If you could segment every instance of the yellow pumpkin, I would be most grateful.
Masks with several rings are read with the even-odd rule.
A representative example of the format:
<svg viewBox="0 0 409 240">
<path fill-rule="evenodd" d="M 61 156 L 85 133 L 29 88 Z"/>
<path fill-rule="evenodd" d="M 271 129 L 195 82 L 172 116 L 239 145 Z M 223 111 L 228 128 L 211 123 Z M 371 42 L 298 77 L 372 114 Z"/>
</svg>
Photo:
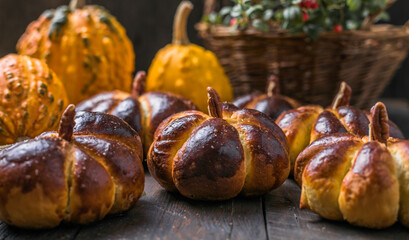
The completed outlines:
<svg viewBox="0 0 409 240">
<path fill-rule="evenodd" d="M 146 91 L 169 91 L 183 96 L 189 99 L 202 111 L 207 111 L 207 87 L 213 87 L 220 95 L 222 101 L 231 101 L 233 98 L 233 90 L 227 77 L 216 56 L 210 51 L 189 42 L 186 31 L 186 25 L 188 16 L 194 6 L 188 1 L 182 1 L 177 10 L 174 21 L 173 36 L 173 42 L 163 48 L 158 52 L 153 60 L 148 72 L 146 87 Z"/>
<path fill-rule="evenodd" d="M 86 6 L 79 8 L 81 4 L 74 0 L 70 6 L 61 6 L 54 10 L 47 10 L 38 19 L 29 25 L 17 44 L 17 49 L 20 54 L 27 55 L 45 60 L 59 77 L 64 85 L 71 103 L 77 103 L 102 91 L 119 90 L 130 91 L 134 66 L 134 53 L 132 44 L 126 34 L 125 30 L 108 11 L 99 6 Z"/>
<path fill-rule="evenodd" d="M 56 130 L 61 113 L 65 108 L 68 102 L 65 90 L 61 82 L 52 70 L 51 71 L 45 62 L 26 56 L 11 54 L 0 59 L 0 145 L 9 144 L 13 143 L 21 139 L 34 137 L 45 131 L 52 130 Z"/>
</svg>

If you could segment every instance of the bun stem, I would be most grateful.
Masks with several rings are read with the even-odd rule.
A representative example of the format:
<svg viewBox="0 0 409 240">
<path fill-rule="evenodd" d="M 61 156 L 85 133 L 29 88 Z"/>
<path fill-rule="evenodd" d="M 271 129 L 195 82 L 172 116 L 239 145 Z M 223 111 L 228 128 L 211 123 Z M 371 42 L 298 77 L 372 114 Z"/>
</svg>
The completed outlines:
<svg viewBox="0 0 409 240">
<path fill-rule="evenodd" d="M 274 75 L 273 75 L 268 79 L 268 83 L 266 91 L 267 92 L 267 96 L 270 97 L 280 95 L 280 91 L 279 78 Z"/>
<path fill-rule="evenodd" d="M 71 141 L 73 130 L 75 124 L 74 120 L 75 114 L 75 105 L 71 104 L 65 109 L 65 110 L 62 115 L 58 131 L 58 136 L 67 141 Z"/>
<path fill-rule="evenodd" d="M 140 96 L 145 93 L 146 76 L 146 72 L 144 71 L 138 71 L 136 74 L 133 82 L 131 95 L 136 98 Z"/>
<path fill-rule="evenodd" d="M 389 135 L 389 126 L 388 121 L 389 123 L 388 114 L 385 106 L 382 102 L 378 102 L 372 107 L 371 112 L 371 121 L 369 126 L 370 128 L 369 138 L 373 141 L 378 141 L 385 144 L 386 146 Z"/>
<path fill-rule="evenodd" d="M 208 96 L 208 107 L 209 115 L 216 118 L 221 118 L 223 117 L 222 110 L 222 103 L 220 97 L 214 88 L 210 87 L 207 88 Z"/>
<path fill-rule="evenodd" d="M 349 106 L 351 97 L 352 91 L 350 87 L 346 82 L 342 82 L 340 86 L 339 90 L 333 101 L 331 105 L 331 109 L 337 109 L 338 107 L 345 106 Z"/>
</svg>

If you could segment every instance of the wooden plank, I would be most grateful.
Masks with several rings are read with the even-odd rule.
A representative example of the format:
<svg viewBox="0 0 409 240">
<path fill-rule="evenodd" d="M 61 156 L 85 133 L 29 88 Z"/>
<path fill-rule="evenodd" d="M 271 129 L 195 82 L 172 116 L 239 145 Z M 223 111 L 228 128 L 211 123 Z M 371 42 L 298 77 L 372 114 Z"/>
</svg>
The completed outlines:
<svg viewBox="0 0 409 240">
<path fill-rule="evenodd" d="M 355 227 L 345 222 L 331 221 L 323 219 L 309 210 L 300 210 L 299 206 L 300 190 L 293 180 L 287 180 L 283 186 L 265 196 L 265 204 L 267 228 L 269 239 L 312 239 L 316 240 L 323 239 L 396 239 L 409 239 L 409 230 L 398 223 L 389 228 L 381 230 L 377 230 Z"/>
<path fill-rule="evenodd" d="M 28 239 L 32 240 L 41 239 L 50 239 L 67 240 L 74 239 L 79 232 L 82 226 L 74 225 L 63 225 L 53 229 L 47 230 L 26 230 L 13 227 L 7 225 L 0 221 L 0 239 L 11 239 L 15 240 L 20 239 Z"/>
<path fill-rule="evenodd" d="M 165 192 L 155 181 L 149 174 L 146 178 L 146 195 L 139 200 L 136 207 L 121 216 L 114 216 L 97 223 L 92 224 L 82 228 L 76 239 L 250 239 L 254 238 L 259 239 L 266 239 L 266 234 L 262 208 L 262 200 L 260 197 L 247 199 L 243 198 L 237 198 L 232 200 L 219 202 L 209 202 L 188 200 L 178 194 Z"/>
</svg>

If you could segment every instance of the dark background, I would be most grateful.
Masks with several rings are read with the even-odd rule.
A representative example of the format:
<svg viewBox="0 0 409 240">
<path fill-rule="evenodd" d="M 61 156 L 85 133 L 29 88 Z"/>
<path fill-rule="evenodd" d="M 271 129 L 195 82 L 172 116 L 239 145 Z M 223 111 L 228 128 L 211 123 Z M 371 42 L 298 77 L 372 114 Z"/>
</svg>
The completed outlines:
<svg viewBox="0 0 409 240">
<path fill-rule="evenodd" d="M 173 16 L 178 4 L 181 0 L 87 0 L 87 4 L 97 4 L 106 7 L 124 26 L 127 30 L 128 36 L 133 41 L 136 57 L 136 70 L 147 70 L 156 52 L 162 47 L 171 41 Z M 25 30 L 26 26 L 40 15 L 44 10 L 57 7 L 64 4 L 68 4 L 70 0 L 0 0 L 0 57 L 15 51 L 15 45 L 20 36 Z M 385 91 L 382 97 L 390 97 L 409 100 L 409 61 L 408 57 L 397 74 Z M 409 18 L 409 0 L 398 0 L 388 11 L 391 17 L 390 22 L 396 25 L 403 25 Z M 195 7 L 189 19 L 188 28 L 188 32 L 191 42 L 201 44 L 201 40 L 197 38 L 197 33 L 194 29 L 194 24 L 200 21 L 203 10 L 203 6 L 204 0 L 191 0 Z"/>
</svg>

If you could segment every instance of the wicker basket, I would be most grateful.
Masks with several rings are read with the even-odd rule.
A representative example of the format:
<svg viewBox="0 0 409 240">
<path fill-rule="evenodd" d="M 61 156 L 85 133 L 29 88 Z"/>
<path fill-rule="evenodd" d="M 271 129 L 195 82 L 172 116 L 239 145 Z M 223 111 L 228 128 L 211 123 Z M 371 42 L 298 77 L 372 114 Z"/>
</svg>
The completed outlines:
<svg viewBox="0 0 409 240">
<path fill-rule="evenodd" d="M 283 31 L 264 33 L 253 29 L 232 33 L 229 27 L 215 26 L 212 27 L 201 23 L 196 26 L 207 47 L 215 52 L 231 81 L 236 96 L 242 95 L 258 90 L 264 91 L 268 76 L 273 74 L 279 77 L 282 92 L 303 102 L 319 104 L 325 106 L 329 105 L 338 88 L 341 81 L 345 81 L 353 88 L 352 105 L 363 108 L 369 108 L 374 103 L 393 76 L 406 56 L 409 48 L 409 28 L 386 25 L 375 25 L 368 31 L 358 30 L 339 33 L 323 33 L 318 41 L 312 41 L 303 34 L 291 35 Z M 212 12 L 215 0 L 210 4 L 206 4 L 205 13 Z"/>
</svg>

